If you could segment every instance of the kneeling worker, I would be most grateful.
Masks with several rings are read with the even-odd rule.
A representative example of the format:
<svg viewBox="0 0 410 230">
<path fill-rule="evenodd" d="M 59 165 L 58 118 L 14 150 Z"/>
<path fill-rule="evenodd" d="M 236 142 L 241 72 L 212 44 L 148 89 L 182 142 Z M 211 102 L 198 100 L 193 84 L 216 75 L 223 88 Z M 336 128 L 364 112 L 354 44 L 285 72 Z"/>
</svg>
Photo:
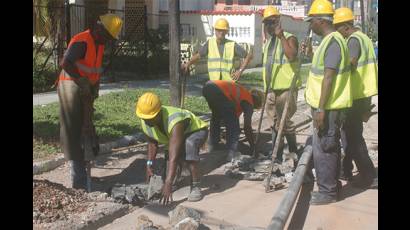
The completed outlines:
<svg viewBox="0 0 410 230">
<path fill-rule="evenodd" d="M 188 164 L 191 172 L 192 180 L 192 184 L 190 193 L 188 197 L 188 201 L 199 201 L 202 197 L 201 191 L 199 186 L 200 180 L 198 165 L 199 161 L 199 149 L 205 142 L 208 136 L 207 123 L 197 117 L 191 112 L 187 110 L 175 107 L 167 106 L 162 106 L 159 98 L 155 93 L 148 92 L 139 97 L 136 107 L 136 114 L 141 120 L 141 126 L 143 131 L 148 137 L 148 156 L 146 172 L 148 177 L 153 175 L 152 166 L 157 154 L 158 144 L 164 144 L 168 146 L 169 153 L 167 157 L 168 163 L 166 178 L 162 193 L 163 204 L 168 204 L 172 199 L 172 183 L 176 175 L 177 162 L 183 157 Z"/>
<path fill-rule="evenodd" d="M 210 139 L 208 145 L 210 151 L 215 150 L 220 140 L 220 122 L 223 121 L 226 126 L 226 145 L 229 152 L 228 157 L 228 162 L 232 159 L 237 150 L 240 131 L 239 120 L 239 116 L 244 112 L 244 129 L 245 135 L 249 143 L 251 154 L 255 147 L 251 125 L 252 119 L 253 109 L 257 109 L 261 107 L 262 103 L 263 93 L 257 90 L 253 90 L 249 91 L 239 84 L 232 81 L 216 80 L 212 80 L 207 82 L 203 88 L 203 96 L 205 97 L 212 112 L 212 116 L 210 124 Z"/>
</svg>

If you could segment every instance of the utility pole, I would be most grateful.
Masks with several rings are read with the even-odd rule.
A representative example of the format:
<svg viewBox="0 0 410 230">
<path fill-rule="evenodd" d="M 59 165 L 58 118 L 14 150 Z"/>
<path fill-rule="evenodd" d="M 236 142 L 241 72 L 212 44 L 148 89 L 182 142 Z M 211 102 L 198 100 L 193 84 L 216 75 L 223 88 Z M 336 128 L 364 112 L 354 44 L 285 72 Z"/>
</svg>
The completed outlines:
<svg viewBox="0 0 410 230">
<path fill-rule="evenodd" d="M 365 22 L 366 20 L 365 15 L 364 4 L 364 0 L 360 0 L 360 4 L 361 18 L 362 29 L 365 34 L 367 34 L 367 27 Z"/>
<path fill-rule="evenodd" d="M 179 0 L 169 0 L 168 3 L 169 9 L 168 7 L 169 17 L 169 42 L 170 46 L 169 55 L 169 61 L 170 83 L 170 103 L 172 106 L 179 107 L 181 99 L 181 90 L 180 83 L 181 85 L 180 74 L 180 44 L 179 40 L 180 38 L 179 34 L 180 22 L 179 16 L 180 18 Z"/>
</svg>

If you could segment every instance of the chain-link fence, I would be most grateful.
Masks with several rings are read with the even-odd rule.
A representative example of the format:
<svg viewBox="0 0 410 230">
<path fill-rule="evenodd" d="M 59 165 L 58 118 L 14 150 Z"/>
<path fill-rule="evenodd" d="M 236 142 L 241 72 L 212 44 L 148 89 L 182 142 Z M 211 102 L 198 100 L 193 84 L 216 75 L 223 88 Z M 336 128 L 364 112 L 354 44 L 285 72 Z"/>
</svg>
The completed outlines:
<svg viewBox="0 0 410 230">
<path fill-rule="evenodd" d="M 50 90 L 60 71 L 59 65 L 69 41 L 71 37 L 78 33 L 89 29 L 93 29 L 100 15 L 107 13 L 112 13 L 116 14 L 122 18 L 124 22 L 119 39 L 111 44 L 107 44 L 104 53 L 104 62 L 105 70 L 102 76 L 102 81 L 113 81 L 120 80 L 124 78 L 128 80 L 145 79 L 149 77 L 156 77 L 160 74 L 164 74 L 168 72 L 168 28 L 162 27 L 155 29 L 149 29 L 147 25 L 147 18 L 154 16 L 158 18 L 166 17 L 166 14 L 155 15 L 147 13 L 146 5 L 142 4 L 126 4 L 120 9 L 113 9 L 108 7 L 107 1 L 86 1 L 84 5 L 74 4 L 69 4 L 67 0 L 33 0 L 33 93 Z"/>
</svg>

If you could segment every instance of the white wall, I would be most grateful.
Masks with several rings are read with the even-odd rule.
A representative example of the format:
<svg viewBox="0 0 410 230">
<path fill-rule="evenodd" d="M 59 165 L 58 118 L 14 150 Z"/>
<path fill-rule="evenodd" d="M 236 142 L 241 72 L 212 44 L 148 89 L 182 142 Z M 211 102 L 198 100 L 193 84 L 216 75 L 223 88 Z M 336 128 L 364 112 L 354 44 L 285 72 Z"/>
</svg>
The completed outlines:
<svg viewBox="0 0 410 230">
<path fill-rule="evenodd" d="M 182 11 L 186 11 L 205 10 L 212 10 L 213 8 L 214 0 L 180 0 L 180 10 Z M 156 0 L 159 1 L 159 7 L 160 11 L 167 11 L 168 9 L 168 0 Z"/>
</svg>

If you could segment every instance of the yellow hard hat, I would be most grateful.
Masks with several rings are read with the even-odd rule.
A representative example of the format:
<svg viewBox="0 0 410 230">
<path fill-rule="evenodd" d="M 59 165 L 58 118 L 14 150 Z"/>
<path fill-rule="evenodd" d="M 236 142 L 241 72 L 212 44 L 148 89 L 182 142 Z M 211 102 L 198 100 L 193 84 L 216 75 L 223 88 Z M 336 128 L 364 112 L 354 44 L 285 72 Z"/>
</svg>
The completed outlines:
<svg viewBox="0 0 410 230">
<path fill-rule="evenodd" d="M 348 8 L 344 7 L 336 9 L 333 18 L 333 24 L 336 24 L 344 22 L 352 21 L 354 20 L 354 16 L 352 10 Z"/>
<path fill-rule="evenodd" d="M 142 95 L 138 100 L 136 107 L 136 116 L 142 119 L 151 119 L 155 117 L 159 112 L 161 109 L 161 102 L 158 96 L 155 94 L 151 92 L 147 92 Z"/>
<path fill-rule="evenodd" d="M 224 30 L 229 30 L 229 25 L 228 21 L 224 18 L 219 18 L 216 22 L 214 26 L 215 29 Z"/>
<path fill-rule="evenodd" d="M 333 15 L 334 13 L 333 5 L 330 1 L 326 0 L 315 0 L 312 4 L 308 13 L 308 16 L 315 15 L 326 15 L 330 14 Z"/>
<path fill-rule="evenodd" d="M 117 15 L 108 13 L 108 14 L 101 15 L 99 18 L 106 30 L 110 33 L 113 38 L 118 39 L 119 37 L 119 33 L 120 33 L 123 22 L 121 18 L 118 16 Z"/>
<path fill-rule="evenodd" d="M 263 20 L 264 20 L 269 17 L 274 16 L 279 16 L 280 14 L 277 8 L 273 6 L 268 6 L 268 7 L 264 9 L 263 14 Z"/>
</svg>

